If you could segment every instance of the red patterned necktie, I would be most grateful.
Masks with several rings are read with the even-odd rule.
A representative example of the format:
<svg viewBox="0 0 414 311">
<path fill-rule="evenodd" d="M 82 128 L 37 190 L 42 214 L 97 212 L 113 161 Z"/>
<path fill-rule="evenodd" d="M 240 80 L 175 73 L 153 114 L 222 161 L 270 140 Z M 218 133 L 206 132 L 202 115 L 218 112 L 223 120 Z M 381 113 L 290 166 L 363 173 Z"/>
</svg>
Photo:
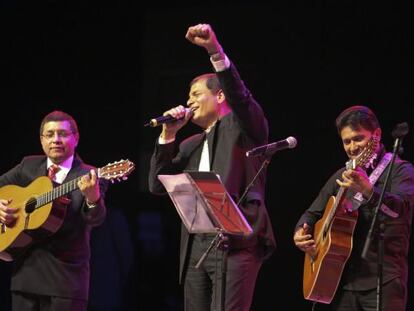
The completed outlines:
<svg viewBox="0 0 414 311">
<path fill-rule="evenodd" d="M 48 177 L 52 180 L 54 181 L 55 180 L 56 174 L 60 169 L 59 165 L 53 164 L 49 167 L 48 172 Z"/>
<path fill-rule="evenodd" d="M 53 164 L 49 167 L 48 172 L 48 177 L 53 181 L 55 181 L 56 176 L 57 172 L 59 172 L 61 168 L 58 165 L 54 164 Z M 71 200 L 65 196 L 61 196 L 57 198 L 56 201 L 57 202 L 61 205 L 68 206 L 66 205 L 70 204 Z"/>
</svg>

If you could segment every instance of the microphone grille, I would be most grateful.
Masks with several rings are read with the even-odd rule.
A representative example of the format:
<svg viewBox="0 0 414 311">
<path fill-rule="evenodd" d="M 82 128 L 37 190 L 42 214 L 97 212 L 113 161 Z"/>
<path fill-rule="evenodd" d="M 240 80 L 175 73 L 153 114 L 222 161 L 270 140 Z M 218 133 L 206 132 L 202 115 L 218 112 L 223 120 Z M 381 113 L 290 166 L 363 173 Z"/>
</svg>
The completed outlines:
<svg viewBox="0 0 414 311">
<path fill-rule="evenodd" d="M 295 137 L 289 136 L 291 137 L 289 137 L 286 139 L 289 145 L 290 150 L 291 149 L 296 147 L 297 145 L 297 141 Z"/>
</svg>

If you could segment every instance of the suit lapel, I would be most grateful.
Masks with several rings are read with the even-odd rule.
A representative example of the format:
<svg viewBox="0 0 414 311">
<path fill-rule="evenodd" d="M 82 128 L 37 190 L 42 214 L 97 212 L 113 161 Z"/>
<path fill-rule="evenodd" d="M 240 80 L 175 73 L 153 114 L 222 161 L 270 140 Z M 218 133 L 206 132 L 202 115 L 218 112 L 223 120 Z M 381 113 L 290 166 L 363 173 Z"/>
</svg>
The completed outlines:
<svg viewBox="0 0 414 311">
<path fill-rule="evenodd" d="M 200 162 L 202 149 L 203 144 L 205 136 L 205 132 L 201 133 L 192 140 L 191 144 L 188 145 L 188 147 L 187 151 L 189 155 L 188 158 L 189 160 L 187 165 L 186 166 L 186 170 L 198 170 Z"/>
<path fill-rule="evenodd" d="M 80 175 L 80 163 L 81 165 L 80 159 L 75 156 L 73 161 L 72 166 L 67 175 L 64 181 L 65 182 L 70 181 L 76 178 Z"/>
<path fill-rule="evenodd" d="M 212 127 L 210 131 L 207 135 L 208 146 L 209 154 L 210 170 L 214 169 L 213 168 L 214 159 L 215 151 L 217 144 L 217 139 L 219 131 L 220 121 L 221 120 L 217 120 L 216 124 Z"/>
<path fill-rule="evenodd" d="M 42 162 L 44 162 L 40 165 L 38 165 L 36 175 L 39 176 L 46 176 L 48 175 L 47 166 L 47 159 L 46 156 Z"/>
</svg>

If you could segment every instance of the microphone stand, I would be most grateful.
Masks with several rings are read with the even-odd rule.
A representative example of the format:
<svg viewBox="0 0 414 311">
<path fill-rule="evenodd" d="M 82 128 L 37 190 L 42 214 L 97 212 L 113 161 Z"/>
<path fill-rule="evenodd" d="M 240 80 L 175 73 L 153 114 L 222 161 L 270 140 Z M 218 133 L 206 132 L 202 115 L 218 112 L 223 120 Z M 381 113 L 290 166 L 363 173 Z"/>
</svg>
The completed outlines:
<svg viewBox="0 0 414 311">
<path fill-rule="evenodd" d="M 228 246 L 228 238 L 222 229 L 218 229 L 218 231 L 216 235 L 205 252 L 202 255 L 194 268 L 198 269 L 206 258 L 214 246 L 222 251 L 221 276 L 222 274 L 221 280 L 221 284 L 220 307 L 219 311 L 225 311 L 225 296 L 226 282 L 227 268 Z"/>
<path fill-rule="evenodd" d="M 408 123 L 400 123 L 394 130 L 392 135 L 395 139 L 392 155 L 387 172 L 382 190 L 377 204 L 374 210 L 369 230 L 364 245 L 361 257 L 366 259 L 368 250 L 372 239 L 374 228 L 378 225 L 378 230 L 377 234 L 378 240 L 377 267 L 377 283 L 376 298 L 377 306 L 376 310 L 378 311 L 382 310 L 383 272 L 384 246 L 384 236 L 385 224 L 383 215 L 379 215 L 379 211 L 383 203 L 384 194 L 389 182 L 390 177 L 395 160 L 396 157 L 400 149 L 402 139 L 408 132 Z"/>
<path fill-rule="evenodd" d="M 237 203 L 237 207 L 239 207 L 241 203 L 244 199 L 248 192 L 251 188 L 263 169 L 268 166 L 269 162 L 270 164 L 270 159 L 275 152 L 271 152 L 273 153 L 266 153 L 266 157 L 262 164 L 260 168 L 252 180 L 246 188 L 244 192 L 240 198 Z"/>
</svg>

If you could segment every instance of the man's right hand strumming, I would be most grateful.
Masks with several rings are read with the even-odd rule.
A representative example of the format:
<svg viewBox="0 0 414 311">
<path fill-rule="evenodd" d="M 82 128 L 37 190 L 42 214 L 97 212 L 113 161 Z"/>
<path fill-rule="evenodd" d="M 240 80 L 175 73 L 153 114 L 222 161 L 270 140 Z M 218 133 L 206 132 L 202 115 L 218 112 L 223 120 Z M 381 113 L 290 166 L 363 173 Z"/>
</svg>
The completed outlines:
<svg viewBox="0 0 414 311">
<path fill-rule="evenodd" d="M 0 223 L 4 224 L 8 226 L 14 222 L 18 216 L 14 215 L 18 212 L 18 208 L 10 208 L 9 205 L 10 204 L 12 200 L 10 200 L 0 199 Z"/>
<path fill-rule="evenodd" d="M 301 227 L 295 232 L 294 237 L 294 242 L 297 247 L 301 250 L 305 252 L 312 253 L 314 253 L 316 250 L 315 242 L 312 236 L 313 235 L 309 233 L 310 229 L 309 225 L 305 222 L 302 227 Z"/>
</svg>

